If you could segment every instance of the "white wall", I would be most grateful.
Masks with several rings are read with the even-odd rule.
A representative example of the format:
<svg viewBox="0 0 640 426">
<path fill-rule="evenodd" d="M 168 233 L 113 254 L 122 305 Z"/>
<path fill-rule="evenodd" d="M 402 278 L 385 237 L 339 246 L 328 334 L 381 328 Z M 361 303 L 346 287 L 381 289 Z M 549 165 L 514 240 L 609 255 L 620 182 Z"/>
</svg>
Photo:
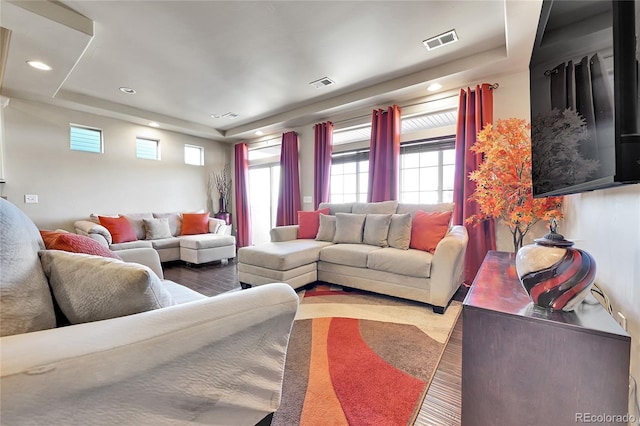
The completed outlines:
<svg viewBox="0 0 640 426">
<path fill-rule="evenodd" d="M 208 192 L 208 178 L 212 171 L 220 171 L 226 162 L 230 161 L 231 149 L 227 144 L 134 124 L 122 121 L 18 99 L 12 99 L 4 111 L 4 131 L 6 183 L 0 183 L 1 193 L 22 210 L 42 229 L 62 228 L 73 231 L 73 221 L 85 218 L 91 213 L 120 213 L 210 210 L 217 211 L 217 193 L 213 207 Z M 97 154 L 69 150 L 69 123 L 79 124 L 102 129 L 104 141 L 104 154 Z M 160 139 L 161 161 L 136 159 L 135 140 L 138 135 Z M 205 150 L 205 167 L 184 165 L 184 144 L 203 146 Z M 39 204 L 24 204 L 24 194 L 36 194 L 39 198 Z"/>
</svg>

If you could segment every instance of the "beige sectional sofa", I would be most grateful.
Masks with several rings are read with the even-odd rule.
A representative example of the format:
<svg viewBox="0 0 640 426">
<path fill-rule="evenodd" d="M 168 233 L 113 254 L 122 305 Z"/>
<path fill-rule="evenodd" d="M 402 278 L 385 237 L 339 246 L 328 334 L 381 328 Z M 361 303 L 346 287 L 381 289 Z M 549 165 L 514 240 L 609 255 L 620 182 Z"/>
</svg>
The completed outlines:
<svg viewBox="0 0 640 426">
<path fill-rule="evenodd" d="M 391 242 L 397 235 L 396 219 L 406 218 L 408 213 L 413 218 L 417 211 L 435 212 L 452 211 L 453 204 L 405 204 L 391 201 L 378 203 L 321 204 L 320 208 L 329 208 L 329 216 L 320 215 L 320 227 L 316 239 L 298 239 L 298 226 L 275 227 L 271 232 L 271 243 L 241 248 L 238 252 L 238 266 L 239 280 L 244 288 L 274 282 L 286 282 L 295 289 L 317 281 L 321 281 L 417 301 L 432 305 L 435 312 L 442 313 L 461 284 L 464 259 L 468 238 L 465 226 L 450 226 L 444 237 L 439 242 L 433 253 L 406 247 L 408 242 Z M 351 230 L 354 235 L 345 238 L 356 238 L 359 231 L 362 235 L 361 242 L 346 242 L 337 233 L 321 236 L 328 228 L 324 223 L 342 219 L 346 215 L 364 215 L 366 220 L 392 215 L 388 230 L 362 229 Z M 388 242 L 379 244 L 372 236 L 377 232 L 387 236 Z"/>
<path fill-rule="evenodd" d="M 89 219 L 76 221 L 74 225 L 76 233 L 88 236 L 115 251 L 124 249 L 137 248 L 153 248 L 158 252 L 161 262 L 180 260 L 194 264 L 200 264 L 219 260 L 223 261 L 236 257 L 236 246 L 235 237 L 231 235 L 231 225 L 227 225 L 223 220 L 209 217 L 209 232 L 205 234 L 189 235 L 181 235 L 182 213 L 148 213 L 124 214 L 136 233 L 137 240 L 114 244 L 112 236 L 108 229 L 100 224 L 98 215 L 92 214 Z M 168 220 L 171 236 L 164 238 L 148 238 L 153 236 L 148 234 L 144 224 L 145 219 L 164 219 Z"/>
<path fill-rule="evenodd" d="M 177 283 L 164 279 L 157 252 L 149 247 L 118 251 L 124 261 L 46 249 L 37 227 L 15 206 L 0 197 L 0 376 L 0 415 L 2 425 L 177 425 L 196 424 L 253 426 L 278 408 L 281 398 L 285 358 L 291 329 L 298 305 L 298 297 L 289 285 L 275 284 L 245 291 L 233 291 L 213 297 L 207 297 Z M 54 300 L 72 324 L 57 328 Z M 166 307 L 150 306 L 161 300 Z M 79 315 L 84 317 L 77 322 L 71 319 Z M 125 307 L 130 311 L 121 316 Z"/>
</svg>

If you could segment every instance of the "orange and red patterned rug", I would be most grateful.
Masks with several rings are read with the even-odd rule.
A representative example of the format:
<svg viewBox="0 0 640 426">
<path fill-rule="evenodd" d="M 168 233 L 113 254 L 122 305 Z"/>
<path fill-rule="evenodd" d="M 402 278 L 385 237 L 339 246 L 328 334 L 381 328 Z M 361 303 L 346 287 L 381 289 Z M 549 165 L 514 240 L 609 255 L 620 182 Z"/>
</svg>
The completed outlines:
<svg viewBox="0 0 640 426">
<path fill-rule="evenodd" d="M 315 425 L 361 425 L 392 426 L 413 424 L 451 332 L 461 310 L 460 302 L 453 302 L 444 315 L 434 314 L 429 306 L 375 294 L 354 291 L 346 293 L 336 287 L 319 286 L 300 293 L 301 303 L 293 328 L 287 354 L 284 379 L 282 402 L 273 419 L 272 426 Z"/>
</svg>

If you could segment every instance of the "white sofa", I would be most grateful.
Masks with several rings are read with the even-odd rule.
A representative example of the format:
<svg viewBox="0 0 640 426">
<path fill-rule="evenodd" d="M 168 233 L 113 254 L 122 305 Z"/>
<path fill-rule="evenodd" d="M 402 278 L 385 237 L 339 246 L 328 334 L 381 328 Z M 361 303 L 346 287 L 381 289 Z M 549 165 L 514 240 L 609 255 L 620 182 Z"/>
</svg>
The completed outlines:
<svg viewBox="0 0 640 426">
<path fill-rule="evenodd" d="M 214 218 L 209 218 L 209 233 L 196 235 L 181 235 L 181 213 L 137 213 L 123 215 L 133 227 L 138 240 L 121 243 L 113 243 L 113 238 L 108 229 L 100 224 L 97 215 L 90 215 L 89 220 L 79 220 L 74 223 L 76 233 L 88 236 L 115 251 L 132 248 L 153 248 L 158 252 L 161 262 L 180 260 L 194 264 L 198 264 L 216 261 L 225 261 L 236 256 L 236 246 L 235 237 L 231 235 L 231 225 L 226 225 L 225 221 Z M 143 219 L 167 218 L 171 231 L 171 238 L 147 239 Z"/>
<path fill-rule="evenodd" d="M 120 317 L 57 327 L 50 287 L 52 283 L 44 258 L 53 252 L 87 260 L 145 270 L 144 263 L 162 279 L 162 271 L 157 252 L 148 248 L 117 251 L 122 260 L 140 263 L 134 264 L 112 259 L 47 250 L 34 224 L 17 207 L 0 198 L 0 359 L 0 418 L 3 425 L 175 425 L 196 424 L 219 425 L 254 425 L 276 410 L 280 402 L 285 357 L 291 328 L 298 304 L 298 297 L 289 285 L 279 284 L 243 291 L 235 291 L 209 298 L 171 281 L 161 280 L 162 286 L 173 300 L 174 305 Z M 65 284 L 74 284 L 71 277 Z"/>
<path fill-rule="evenodd" d="M 417 301 L 432 305 L 434 312 L 443 313 L 462 282 L 463 265 L 468 238 L 465 226 L 451 226 L 445 236 L 438 244 L 433 254 L 421 250 L 384 247 L 361 243 L 353 244 L 337 244 L 333 241 L 321 241 L 317 239 L 298 239 L 298 225 L 273 228 L 271 232 L 271 243 L 238 249 L 238 270 L 240 283 L 244 288 L 274 282 L 285 282 L 296 288 L 321 281 Z M 416 211 L 438 212 L 453 210 L 453 204 L 447 203 L 430 205 L 404 204 L 393 201 L 380 203 L 322 204 L 320 208 L 329 208 L 331 215 L 343 213 L 414 215 Z"/>
</svg>

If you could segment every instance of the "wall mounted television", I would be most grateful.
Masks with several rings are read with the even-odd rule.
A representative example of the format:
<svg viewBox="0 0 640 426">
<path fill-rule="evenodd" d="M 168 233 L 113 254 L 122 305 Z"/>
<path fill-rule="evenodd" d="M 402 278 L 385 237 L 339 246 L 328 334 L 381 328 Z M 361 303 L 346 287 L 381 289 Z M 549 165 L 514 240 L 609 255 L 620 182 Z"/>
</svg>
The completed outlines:
<svg viewBox="0 0 640 426">
<path fill-rule="evenodd" d="M 532 181 L 534 197 L 569 194 L 610 187 L 623 184 L 640 182 L 640 75 L 638 63 L 640 58 L 640 0 L 605 1 L 599 0 L 580 0 L 576 1 L 544 0 L 530 63 L 531 134 L 532 140 Z"/>
</svg>

